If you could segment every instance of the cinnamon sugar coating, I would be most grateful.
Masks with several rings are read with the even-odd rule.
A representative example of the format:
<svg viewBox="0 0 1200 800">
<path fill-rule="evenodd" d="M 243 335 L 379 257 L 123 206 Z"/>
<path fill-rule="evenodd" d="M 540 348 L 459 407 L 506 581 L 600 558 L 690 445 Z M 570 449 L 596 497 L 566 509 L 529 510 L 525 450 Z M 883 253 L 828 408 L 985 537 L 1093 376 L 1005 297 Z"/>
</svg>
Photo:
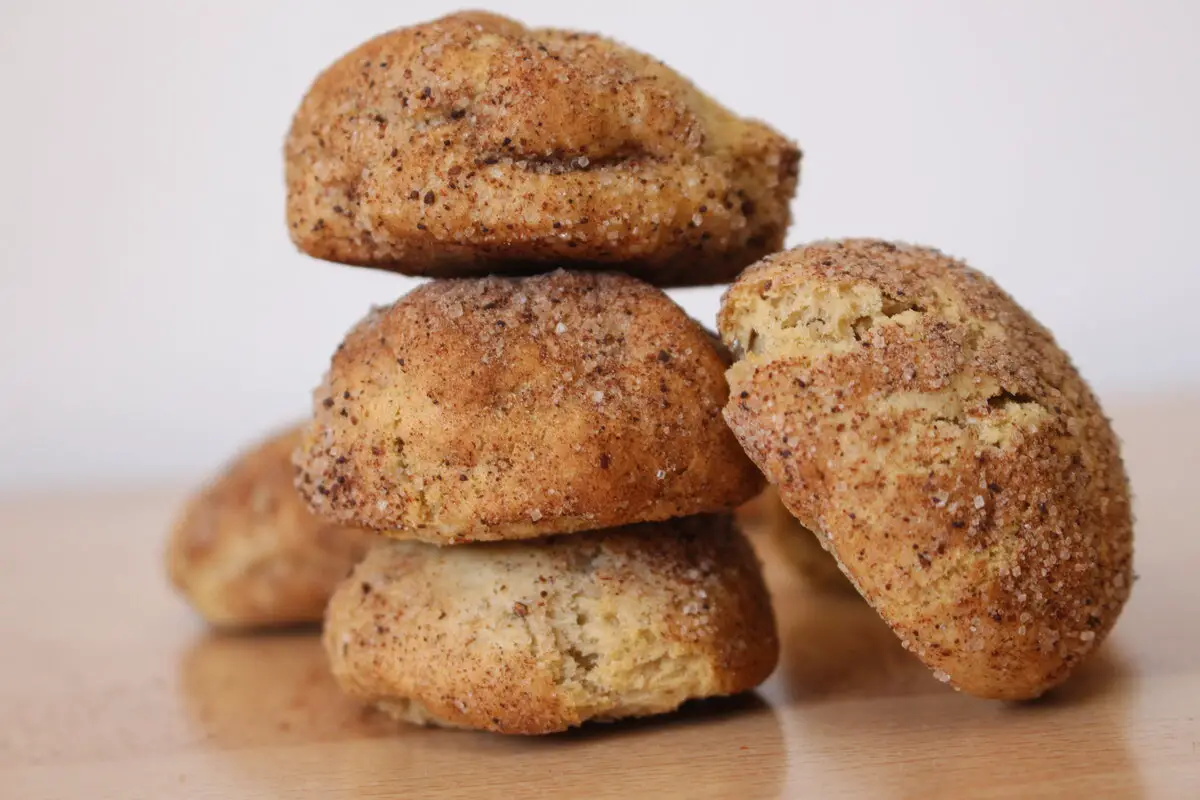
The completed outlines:
<svg viewBox="0 0 1200 800">
<path fill-rule="evenodd" d="M 292 239 L 303 252 L 328 260 L 438 277 L 537 273 L 552 265 L 602 269 L 609 264 L 657 285 L 678 286 L 726 282 L 756 259 L 781 247 L 798 178 L 799 150 L 764 124 L 740 118 L 705 96 L 688 81 L 654 59 L 594 34 L 531 29 L 494 14 L 469 12 L 382 34 L 344 56 L 317 78 L 296 114 L 286 144 L 287 215 Z"/>
<path fill-rule="evenodd" d="M 750 269 L 726 292 L 719 318 L 720 333 L 739 359 L 728 372 L 732 392 L 724 413 L 736 435 L 796 517 L 820 536 L 862 593 L 909 648 L 943 679 L 971 694 L 1010 699 L 1034 697 L 1060 682 L 1107 636 L 1128 597 L 1132 575 L 1132 526 L 1129 489 L 1116 438 L 1096 399 L 1052 336 L 988 277 L 934 250 L 873 240 L 817 243 L 771 257 Z"/>
<path fill-rule="evenodd" d="M 339 588 L 330 603 L 323 638 L 334 677 L 347 693 L 406 721 L 517 734 L 541 734 L 564 730 L 584 722 L 669 712 L 688 699 L 745 692 L 763 681 L 775 667 L 779 647 L 770 603 L 754 553 L 726 514 L 698 516 L 526 542 L 501 542 L 441 548 L 418 542 L 381 541 Z"/>
<path fill-rule="evenodd" d="M 348 335 L 314 397 L 314 419 L 296 456 L 299 489 L 315 511 L 333 521 L 441 544 L 541 536 L 727 509 L 753 497 L 764 483 L 720 416 L 727 394 L 724 372 L 729 360 L 718 341 L 661 291 L 624 274 L 556 272 L 534 277 L 445 280 L 422 285 L 389 307 L 375 310 Z"/>
</svg>

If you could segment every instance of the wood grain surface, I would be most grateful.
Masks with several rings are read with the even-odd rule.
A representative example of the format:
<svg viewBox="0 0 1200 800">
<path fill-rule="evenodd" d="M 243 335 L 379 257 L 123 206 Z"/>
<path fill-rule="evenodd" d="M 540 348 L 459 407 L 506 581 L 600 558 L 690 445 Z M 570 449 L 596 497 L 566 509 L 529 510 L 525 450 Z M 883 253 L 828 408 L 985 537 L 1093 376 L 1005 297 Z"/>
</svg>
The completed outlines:
<svg viewBox="0 0 1200 800">
<path fill-rule="evenodd" d="M 1200 513 L 1200 391 L 1182 391 L 1109 404 L 1122 437 L 1136 495 L 1138 582 L 1112 638 L 1071 682 L 1037 703 L 1003 704 L 957 694 L 932 678 L 858 598 L 816 594 L 794 578 L 768 548 L 764 552 L 784 638 L 784 663 L 758 694 L 692 705 L 665 719 L 607 725 L 536 739 L 403 727 L 358 708 L 332 686 L 313 630 L 252 637 L 212 635 L 168 589 L 160 562 L 166 529 L 184 492 L 60 492 L 0 499 L 0 798 L 81 797 L 658 797 L 1200 797 L 1200 531 L 1195 520 Z"/>
</svg>

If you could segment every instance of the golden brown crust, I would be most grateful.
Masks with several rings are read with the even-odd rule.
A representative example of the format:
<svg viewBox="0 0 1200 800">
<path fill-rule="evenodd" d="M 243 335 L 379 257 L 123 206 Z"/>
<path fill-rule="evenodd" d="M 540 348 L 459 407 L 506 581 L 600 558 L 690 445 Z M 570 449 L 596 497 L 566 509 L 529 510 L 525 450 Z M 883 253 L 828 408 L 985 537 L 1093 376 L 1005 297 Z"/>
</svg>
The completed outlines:
<svg viewBox="0 0 1200 800">
<path fill-rule="evenodd" d="M 324 523 L 312 515 L 293 487 L 294 471 L 289 458 L 301 439 L 298 427 L 271 437 L 237 459 L 190 501 L 171 533 L 166 556 L 169 577 L 199 613 L 214 625 L 234 628 L 319 622 L 333 588 L 365 553 L 373 533 Z"/>
<path fill-rule="evenodd" d="M 739 528 L 753 540 L 757 537 L 769 538 L 773 546 L 766 549 L 767 553 L 782 555 L 788 565 L 797 572 L 812 589 L 828 592 L 842 592 L 857 598 L 854 587 L 842 572 L 837 561 L 822 545 L 817 535 L 800 523 L 784 506 L 774 486 L 769 486 L 759 497 L 739 508 L 736 517 Z M 763 555 L 764 561 L 769 561 L 769 556 Z"/>
<path fill-rule="evenodd" d="M 421 543 L 381 541 L 338 589 L 328 607 L 324 638 L 334 676 L 344 690 L 407 721 L 521 734 L 540 734 L 564 730 L 584 722 L 670 712 L 687 699 L 737 693 L 753 688 L 771 673 L 778 657 L 778 643 L 769 599 L 753 551 L 723 513 L 538 540 L 440 548 Z"/>
<path fill-rule="evenodd" d="M 316 512 L 336 522 L 373 528 L 394 536 L 443 543 L 522 538 L 621 525 L 731 508 L 756 494 L 763 482 L 720 415 L 727 396 L 724 358 L 709 335 L 661 291 L 623 274 L 558 272 L 530 278 L 489 278 L 425 283 L 389 308 L 376 310 L 347 336 L 314 400 L 315 418 L 297 455 L 298 486 Z"/>
<path fill-rule="evenodd" d="M 814 244 L 767 259 L 746 272 L 726 293 L 719 319 L 722 336 L 741 360 L 730 369 L 731 399 L 724 414 L 741 442 L 801 522 L 827 536 L 826 543 L 862 592 L 902 639 L 941 678 L 972 694 L 1002 698 L 1032 698 L 1059 682 L 1105 638 L 1127 598 L 1131 581 L 1132 527 L 1127 481 L 1115 435 L 1091 392 L 1052 336 L 988 278 L 936 251 L 868 239 Z"/>
<path fill-rule="evenodd" d="M 292 238 L 299 248 L 316 258 L 438 277 L 536 273 L 567 262 L 579 268 L 614 266 L 660 286 L 725 283 L 753 260 L 782 247 L 798 175 L 799 150 L 767 126 L 736 117 L 658 61 L 598 36 L 554 30 L 531 30 L 503 17 L 474 11 L 385 33 L 349 53 L 318 77 L 296 114 L 286 145 L 287 211 Z"/>
</svg>

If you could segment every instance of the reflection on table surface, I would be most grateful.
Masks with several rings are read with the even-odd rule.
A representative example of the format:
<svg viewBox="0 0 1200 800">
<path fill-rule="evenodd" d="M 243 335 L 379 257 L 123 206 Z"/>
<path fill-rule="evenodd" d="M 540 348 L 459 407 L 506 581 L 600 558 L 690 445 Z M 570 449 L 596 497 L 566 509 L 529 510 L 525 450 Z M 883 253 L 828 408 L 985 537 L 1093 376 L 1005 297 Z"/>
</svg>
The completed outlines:
<svg viewBox="0 0 1200 800">
<path fill-rule="evenodd" d="M 1141 577 L 1112 637 L 1071 681 L 1038 702 L 1010 705 L 957 694 L 931 677 L 859 597 L 808 587 L 759 536 L 784 643 L 780 668 L 757 694 L 693 704 L 664 719 L 589 726 L 571 734 L 529 738 L 407 727 L 360 708 L 337 691 L 326 669 L 316 630 L 294 630 L 263 636 L 223 636 L 206 631 L 165 585 L 160 559 L 162 542 L 183 493 L 56 495 L 0 503 L 0 530 L 20 532 L 0 541 L 0 797 L 82 796 L 173 797 L 505 795 L 751 797 L 1195 796 L 1200 782 L 1200 635 L 1191 613 L 1200 600 L 1195 571 L 1200 561 L 1200 496 L 1191 485 L 1200 471 L 1200 396 L 1162 399 L 1115 413 L 1134 487 L 1138 519 L 1135 567 Z"/>
<path fill-rule="evenodd" d="M 357 785 L 382 785 L 416 791 L 439 773 L 449 786 L 465 794 L 497 785 L 555 790 L 569 797 L 585 796 L 602 780 L 606 790 L 638 793 L 643 767 L 652 771 L 656 780 L 681 787 L 697 783 L 714 796 L 736 795 L 745 790 L 760 796 L 775 796 L 784 788 L 785 766 L 782 732 L 775 711 L 756 694 L 689 703 L 676 715 L 608 724 L 597 724 L 550 737 L 519 737 L 408 726 L 369 709 L 362 709 L 340 694 L 328 673 L 316 633 L 295 632 L 261 638 L 208 635 L 197 639 L 181 658 L 179 688 L 189 715 L 228 762 L 273 795 L 312 782 L 314 776 L 264 767 L 264 749 L 271 760 L 275 747 L 328 743 L 353 743 L 354 747 L 335 747 L 323 752 L 335 754 L 338 777 L 324 786 L 333 792 Z M 548 755 L 554 762 L 539 766 Z"/>
<path fill-rule="evenodd" d="M 841 592 L 818 591 L 791 573 L 767 541 L 759 541 L 780 616 L 783 652 L 780 668 L 760 693 L 689 704 L 678 714 L 654 719 L 595 725 L 552 737 L 524 738 L 406 726 L 357 705 L 340 694 L 328 674 L 316 630 L 297 630 L 257 637 L 202 634 L 191 641 L 180 657 L 178 688 L 188 718 L 235 778 L 274 795 L 294 789 L 352 791 L 372 786 L 415 789 L 437 785 L 466 794 L 498 785 L 584 795 L 599 785 L 615 793 L 638 794 L 647 781 L 694 796 L 769 796 L 848 791 L 874 796 L 955 795 L 956 776 L 1028 795 L 1052 787 L 1071 792 L 1093 789 L 1135 794 L 1143 787 L 1125 736 L 1132 681 L 1116 647 L 1108 646 L 1069 683 L 1037 703 L 997 704 L 957 694 L 933 679 L 862 600 Z M 293 758 L 315 758 L 326 764 L 315 772 L 283 768 Z"/>
</svg>

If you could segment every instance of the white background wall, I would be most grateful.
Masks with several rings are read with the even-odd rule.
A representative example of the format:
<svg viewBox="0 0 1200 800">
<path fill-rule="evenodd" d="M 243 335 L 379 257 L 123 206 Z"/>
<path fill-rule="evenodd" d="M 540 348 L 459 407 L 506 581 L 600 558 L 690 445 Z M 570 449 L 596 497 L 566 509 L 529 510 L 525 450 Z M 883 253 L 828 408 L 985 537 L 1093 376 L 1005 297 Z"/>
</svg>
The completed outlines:
<svg viewBox="0 0 1200 800">
<path fill-rule="evenodd" d="M 0 492 L 57 484 L 163 482 L 196 477 L 262 431 L 307 412 L 308 394 L 345 329 L 373 302 L 390 301 L 413 285 L 406 278 L 312 261 L 292 251 L 283 222 L 281 142 L 299 99 L 318 70 L 372 34 L 453 10 L 444 2 L 74 2 L 0 5 Z M 598 30 L 654 53 L 739 112 L 764 118 L 799 141 L 806 152 L 791 242 L 841 235 L 878 235 L 937 245 L 990 273 L 1051 327 L 1104 397 L 1200 383 L 1200 315 L 1196 314 L 1200 149 L 1200 3 L 1042 0 L 979 2 L 616 2 L 495 2 L 490 5 L 532 23 Z M 711 322 L 719 292 L 688 290 L 676 294 L 697 317 Z"/>
</svg>

